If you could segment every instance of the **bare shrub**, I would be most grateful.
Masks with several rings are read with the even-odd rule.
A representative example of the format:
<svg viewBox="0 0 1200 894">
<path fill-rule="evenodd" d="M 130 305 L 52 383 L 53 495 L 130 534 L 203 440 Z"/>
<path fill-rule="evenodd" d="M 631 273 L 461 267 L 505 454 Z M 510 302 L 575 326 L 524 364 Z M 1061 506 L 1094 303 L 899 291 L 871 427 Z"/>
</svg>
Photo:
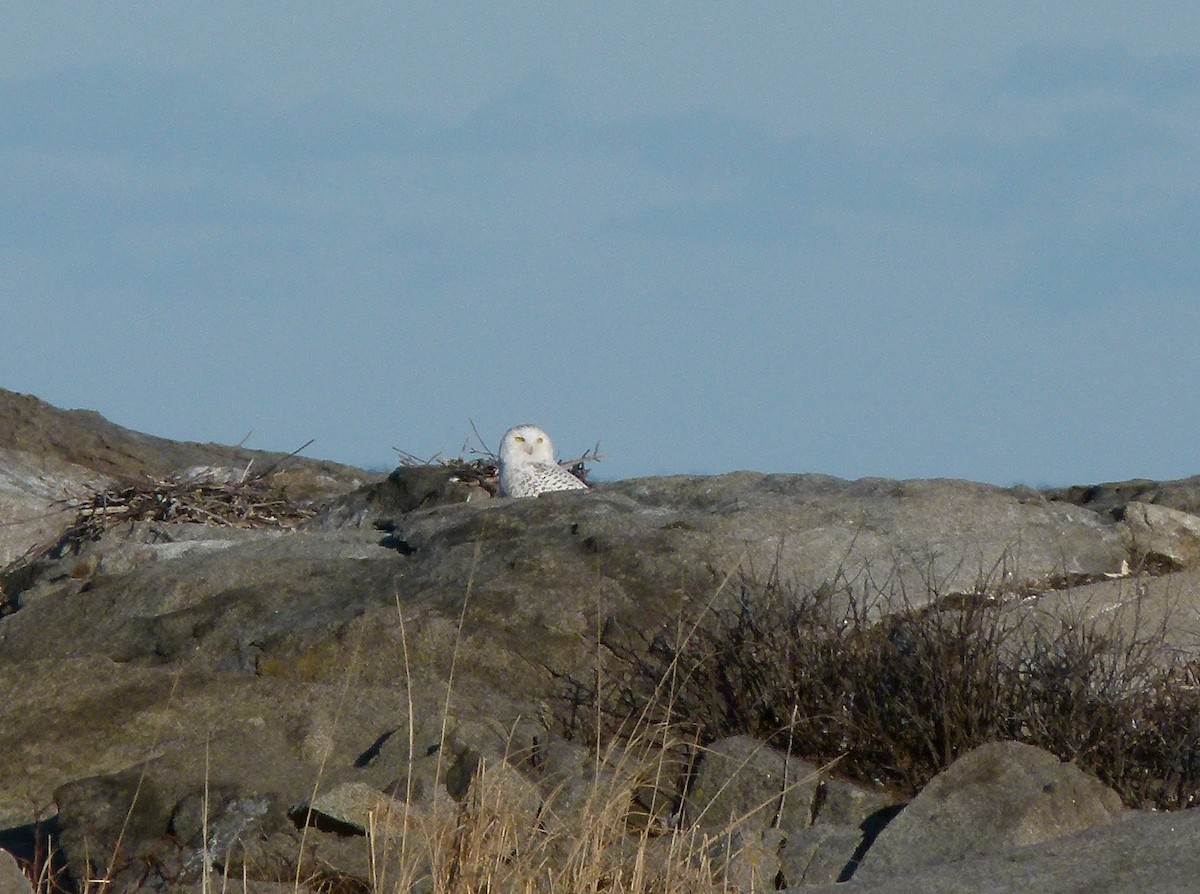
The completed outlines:
<svg viewBox="0 0 1200 894">
<path fill-rule="evenodd" d="M 658 711 L 677 724 L 694 724 L 700 744 L 745 733 L 818 763 L 840 758 L 839 768 L 849 776 L 913 793 L 965 751 L 992 740 L 1016 740 L 1039 746 L 1090 771 L 1117 790 L 1129 805 L 1169 809 L 1192 806 L 1200 793 L 1200 668 L 1174 660 L 1163 647 L 1165 628 L 1131 619 L 1037 618 L 1017 605 L 1028 596 L 983 578 L 972 593 L 924 593 L 918 608 L 897 588 L 883 591 L 845 582 L 813 591 L 790 586 L 772 575 L 764 581 L 743 577 L 732 605 L 709 607 L 694 628 L 681 625 L 673 638 L 661 630 L 647 650 L 619 655 L 633 672 L 623 679 L 613 675 L 604 690 L 575 691 L 576 705 L 596 699 L 599 710 L 576 710 L 575 721 L 602 718 L 604 730 L 589 729 L 587 735 L 620 732 L 622 720 Z M 667 686 L 670 698 L 651 699 Z"/>
</svg>

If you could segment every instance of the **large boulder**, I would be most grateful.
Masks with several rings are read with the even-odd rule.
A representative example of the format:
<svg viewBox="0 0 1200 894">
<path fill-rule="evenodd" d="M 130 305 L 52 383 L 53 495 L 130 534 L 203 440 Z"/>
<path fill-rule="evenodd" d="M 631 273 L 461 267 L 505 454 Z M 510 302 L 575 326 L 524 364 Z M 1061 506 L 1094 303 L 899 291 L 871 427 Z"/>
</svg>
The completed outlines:
<svg viewBox="0 0 1200 894">
<path fill-rule="evenodd" d="M 854 877 L 861 879 L 888 878 L 938 864 L 1007 851 L 1013 847 L 1038 843 L 1118 820 L 1124 811 L 1119 796 L 1099 781 L 1042 749 L 1016 742 L 999 742 L 982 745 L 961 757 L 932 779 L 906 808 L 878 835 Z"/>
<path fill-rule="evenodd" d="M 1200 570 L 1188 570 L 1159 576 L 1127 575 L 1040 593 L 1036 599 L 1019 602 L 1008 608 L 1010 612 L 1021 617 L 1019 627 L 1039 626 L 1051 639 L 1066 627 L 1079 631 L 1090 628 L 1116 646 L 1133 650 L 1131 654 L 1156 658 L 1165 663 L 1186 663 L 1200 657 Z"/>
<path fill-rule="evenodd" d="M 367 787 L 380 793 L 381 802 L 409 792 L 421 803 L 437 797 L 466 755 L 502 761 L 505 752 L 533 742 L 529 723 L 506 727 L 490 723 L 491 712 L 515 716 L 516 709 L 466 691 L 448 692 L 431 684 L 410 690 L 402 678 L 385 685 L 369 685 L 362 679 L 374 656 L 363 654 L 349 659 L 340 684 L 313 684 L 269 677 L 158 666 L 136 667 L 99 658 L 73 658 L 0 665 L 0 691 L 8 692 L 0 734 L 0 750 L 12 771 L 0 791 L 0 828 L 20 825 L 35 810 L 46 818 L 57 810 L 62 852 L 74 878 L 103 877 L 111 866 L 133 879 L 147 872 L 187 875 L 203 862 L 204 840 L 193 817 L 198 799 L 207 798 L 210 823 L 223 822 L 230 840 L 217 860 L 226 871 L 262 878 L 295 871 L 307 805 L 323 792 Z M 345 841 L 345 830 L 315 824 L 306 834 L 307 859 L 353 872 L 367 871 L 369 853 L 361 841 Z M 412 750 L 384 746 L 412 742 Z"/>
<path fill-rule="evenodd" d="M 1131 555 L 1141 562 L 1164 566 L 1172 570 L 1197 567 L 1200 563 L 1200 516 L 1157 504 L 1134 501 L 1124 506 L 1119 514 L 1129 534 Z"/>
<path fill-rule="evenodd" d="M 1044 493 L 1047 498 L 1057 502 L 1072 503 L 1100 514 L 1119 517 L 1123 510 L 1133 502 L 1148 503 L 1200 516 L 1200 476 L 1193 476 L 1188 478 L 1164 481 L 1141 479 L 1047 489 Z"/>
</svg>

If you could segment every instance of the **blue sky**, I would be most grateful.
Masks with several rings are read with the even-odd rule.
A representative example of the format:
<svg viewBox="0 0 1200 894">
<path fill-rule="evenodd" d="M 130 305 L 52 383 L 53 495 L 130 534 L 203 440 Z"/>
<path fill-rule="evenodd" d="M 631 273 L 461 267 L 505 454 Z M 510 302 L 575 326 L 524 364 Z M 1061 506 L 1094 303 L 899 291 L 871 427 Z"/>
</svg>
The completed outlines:
<svg viewBox="0 0 1200 894">
<path fill-rule="evenodd" d="M 598 478 L 743 469 L 1054 484 L 1200 474 L 1200 48 L 1200 4 L 899 4 L 371 4 L 26 3 L 0 33 L 0 386 L 103 413 L 117 423 L 167 437 L 291 450 L 315 438 L 306 454 L 384 469 L 396 463 L 393 446 L 421 456 L 456 455 L 476 425 L 494 447 L 508 425 L 532 420 L 549 430 L 564 457 L 601 444 Z"/>
</svg>

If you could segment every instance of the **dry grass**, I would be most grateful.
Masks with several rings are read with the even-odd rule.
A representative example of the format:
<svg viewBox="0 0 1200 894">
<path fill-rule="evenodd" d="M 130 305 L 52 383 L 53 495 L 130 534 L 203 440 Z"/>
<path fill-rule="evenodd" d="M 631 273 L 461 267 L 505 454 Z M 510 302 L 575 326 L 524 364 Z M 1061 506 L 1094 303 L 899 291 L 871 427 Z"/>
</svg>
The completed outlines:
<svg viewBox="0 0 1200 894">
<path fill-rule="evenodd" d="M 708 857 L 707 842 L 694 832 L 678 832 L 647 824 L 637 804 L 640 789 L 660 771 L 661 743 L 643 739 L 611 753 L 588 785 L 581 803 L 565 796 L 565 788 L 542 799 L 535 795 L 528 781 L 507 763 L 482 762 L 462 802 L 444 798 L 422 808 L 389 816 L 369 830 L 375 874 L 370 889 L 379 892 L 419 890 L 431 894 L 514 891 L 559 894 L 606 891 L 616 894 L 722 892 L 730 890 Z"/>
</svg>

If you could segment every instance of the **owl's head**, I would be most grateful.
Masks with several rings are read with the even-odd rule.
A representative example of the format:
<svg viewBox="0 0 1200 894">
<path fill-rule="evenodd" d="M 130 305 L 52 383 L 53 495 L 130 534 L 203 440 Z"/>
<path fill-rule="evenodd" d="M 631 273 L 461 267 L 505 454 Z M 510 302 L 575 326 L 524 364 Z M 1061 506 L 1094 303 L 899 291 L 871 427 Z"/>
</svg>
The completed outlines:
<svg viewBox="0 0 1200 894">
<path fill-rule="evenodd" d="M 555 462 L 553 445 L 547 433 L 536 425 L 526 424 L 514 427 L 507 431 L 501 441 L 499 451 L 499 462 L 505 466 L 512 466 L 530 462 Z"/>
</svg>

